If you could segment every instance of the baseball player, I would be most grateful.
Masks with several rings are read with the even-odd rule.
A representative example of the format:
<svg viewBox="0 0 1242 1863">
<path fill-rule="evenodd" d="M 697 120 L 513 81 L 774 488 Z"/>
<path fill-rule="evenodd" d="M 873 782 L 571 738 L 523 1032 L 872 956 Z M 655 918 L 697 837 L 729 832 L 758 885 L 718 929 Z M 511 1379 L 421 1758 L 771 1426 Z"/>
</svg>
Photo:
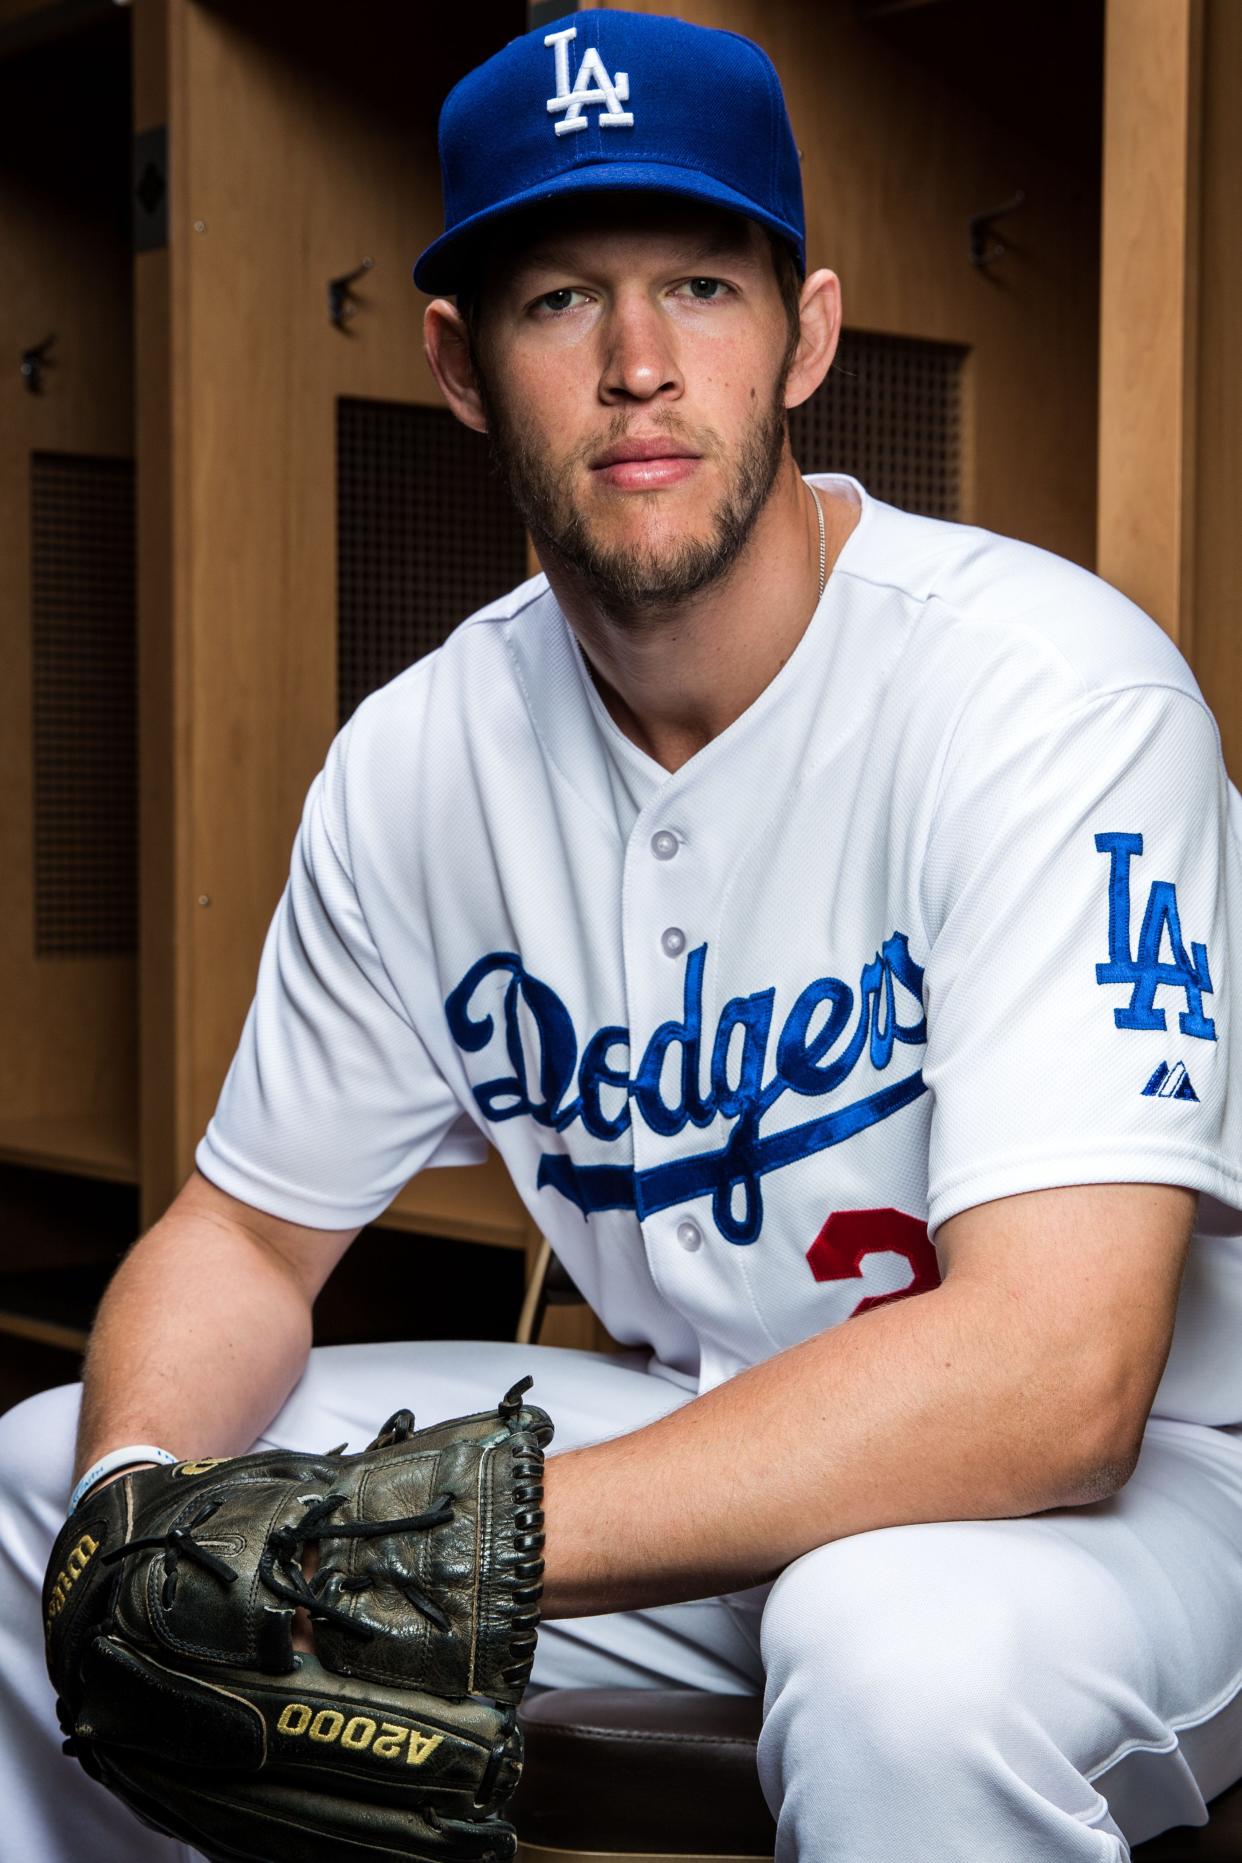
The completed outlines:
<svg viewBox="0 0 1242 1863">
<path fill-rule="evenodd" d="M 1187 1822 L 1242 1769 L 1242 1101 L 1231 1044 L 1242 971 L 1242 800 L 1225 775 L 1216 725 L 1183 658 L 1155 623 L 1093 574 L 1024 542 L 894 509 L 846 473 L 799 474 L 785 416 L 825 381 L 842 326 L 838 277 L 806 267 L 799 162 L 774 69 L 751 42 L 663 17 L 593 10 L 517 39 L 461 81 L 440 119 L 447 230 L 418 260 L 429 360 L 452 412 L 489 438 L 544 565 L 359 707 L 311 787 L 240 1043 L 188 1183 L 117 1274 L 92 1339 L 75 1459 L 76 1386 L 37 1397 L 3 1419 L 5 1855 L 26 1863 L 138 1863 L 183 1853 L 61 1758 L 35 1594 L 67 1505 L 149 1463 L 366 1440 L 376 1416 L 409 1399 L 426 1421 L 473 1410 L 526 1371 L 557 1430 L 546 1468 L 544 1587 L 534 1681 L 763 1692 L 759 1769 L 783 1860 L 1117 1863 L 1137 1840 Z M 340 1254 L 419 1169 L 482 1159 L 489 1144 L 622 1353 L 438 1342 L 311 1350 L 311 1302 Z"/>
</svg>

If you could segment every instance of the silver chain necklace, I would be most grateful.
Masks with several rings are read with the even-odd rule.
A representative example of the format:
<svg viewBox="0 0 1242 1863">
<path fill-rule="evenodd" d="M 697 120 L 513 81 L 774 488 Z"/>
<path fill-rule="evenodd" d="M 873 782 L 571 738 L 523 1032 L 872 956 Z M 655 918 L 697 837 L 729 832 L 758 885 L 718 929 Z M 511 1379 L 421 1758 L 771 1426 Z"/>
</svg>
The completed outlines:
<svg viewBox="0 0 1242 1863">
<path fill-rule="evenodd" d="M 818 522 L 818 546 L 819 550 L 818 567 L 818 595 L 817 600 L 822 599 L 826 583 L 826 531 L 824 513 L 820 499 L 814 488 L 808 484 L 807 488 L 812 497 Z"/>
</svg>

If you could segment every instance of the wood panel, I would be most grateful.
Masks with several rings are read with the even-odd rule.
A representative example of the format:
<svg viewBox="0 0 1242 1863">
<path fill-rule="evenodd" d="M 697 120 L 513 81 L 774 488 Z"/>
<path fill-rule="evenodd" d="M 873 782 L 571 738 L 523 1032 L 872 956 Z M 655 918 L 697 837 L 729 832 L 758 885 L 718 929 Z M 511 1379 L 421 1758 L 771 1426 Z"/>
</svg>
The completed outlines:
<svg viewBox="0 0 1242 1863">
<path fill-rule="evenodd" d="M 803 160 L 810 265 L 829 265 L 841 277 L 846 324 L 869 331 L 968 344 L 966 516 L 1094 567 L 1098 282 L 1099 160 L 1102 9 L 1099 0 L 1051 0 L 1034 26 L 1027 11 L 975 0 L 862 15 L 851 0 L 630 0 L 637 10 L 674 13 L 701 24 L 732 28 L 759 42 L 777 64 Z M 969 261 L 970 216 L 999 207 L 1021 189 L 1026 204 L 995 226 L 1006 252 L 986 269 Z"/>
<path fill-rule="evenodd" d="M 136 1123 L 132 1089 L 82 1113 L 29 1115 L 20 1112 L 0 1122 L 0 1160 L 118 1183 L 135 1184 L 139 1175 Z M 132 1040 L 128 1027 L 125 1031 L 126 1041 Z"/>
<path fill-rule="evenodd" d="M 134 379 L 137 464 L 140 902 L 140 944 L 143 954 L 139 996 L 141 1223 L 144 1230 L 159 1219 L 189 1170 L 177 1156 L 177 1115 L 186 1098 L 184 971 L 176 959 L 183 946 L 184 849 L 178 844 L 179 792 L 187 773 L 186 717 L 189 688 L 188 624 L 178 566 L 179 520 L 184 523 L 185 494 L 173 495 L 176 477 L 184 481 L 185 449 L 173 447 L 174 427 L 184 432 L 184 369 L 173 364 L 184 338 L 184 306 L 174 306 L 171 252 L 167 246 L 134 255 L 135 354 L 143 359 Z M 185 221 L 185 180 L 176 133 L 184 117 L 180 93 L 180 38 L 171 34 L 167 0 L 137 0 L 133 8 L 133 129 L 135 134 L 169 126 L 168 221 L 173 228 Z"/>
<path fill-rule="evenodd" d="M 1110 0 L 1107 17 L 1102 249 L 1098 571 L 1158 620 L 1189 655 L 1192 651 L 1194 560 L 1191 518 L 1195 494 L 1195 446 L 1199 189 L 1202 0 Z"/>
<path fill-rule="evenodd" d="M 0 60 L 0 246 L 6 255 L 0 311 L 0 554 L 0 642 L 6 675 L 0 687 L 0 861 L 5 877 L 5 911 L 0 917 L 0 1005 L 6 1036 L 0 1056 L 0 1156 L 133 1179 L 137 1173 L 135 1001 L 135 957 L 34 955 L 30 458 L 33 451 L 132 458 L 131 285 L 128 216 L 129 126 L 127 20 L 114 12 L 101 27 Z M 41 393 L 29 393 L 17 366 L 23 351 L 55 333 Z"/>
<path fill-rule="evenodd" d="M 1212 0 L 1206 10 L 1203 63 L 1197 377 L 1194 421 L 1197 457 L 1194 485 L 1194 617 L 1190 650 L 1195 672 L 1220 725 L 1227 764 L 1236 783 L 1242 784 L 1242 629 L 1238 593 L 1242 586 L 1242 357 L 1238 354 L 1242 320 L 1242 255 L 1237 232 L 1242 225 L 1242 114 L 1237 105 L 1242 86 L 1242 8 L 1233 0 Z"/>
<path fill-rule="evenodd" d="M 1185 652 L 1220 725 L 1226 761 L 1235 782 L 1242 778 L 1242 631 L 1236 617 L 1242 565 L 1237 490 L 1242 464 L 1242 371 L 1236 341 L 1242 322 L 1242 268 L 1236 235 L 1242 208 L 1242 124 L 1235 101 L 1242 78 L 1242 11 L 1233 0 L 1110 0 L 1108 15 L 1101 346 L 1100 570 L 1156 618 Z"/>
</svg>

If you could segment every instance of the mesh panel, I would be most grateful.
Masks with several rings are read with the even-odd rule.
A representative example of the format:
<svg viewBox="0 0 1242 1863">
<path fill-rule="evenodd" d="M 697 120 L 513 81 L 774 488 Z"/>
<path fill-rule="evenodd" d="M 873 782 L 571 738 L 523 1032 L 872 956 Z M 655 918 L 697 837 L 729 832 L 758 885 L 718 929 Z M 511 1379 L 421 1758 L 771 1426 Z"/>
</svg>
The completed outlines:
<svg viewBox="0 0 1242 1863">
<path fill-rule="evenodd" d="M 490 472 L 485 439 L 460 425 L 448 409 L 341 397 L 337 404 L 338 608 L 338 687 L 340 724 L 346 722 L 362 698 L 441 643 L 460 620 L 526 579 L 525 528 L 502 486 Z"/>
<path fill-rule="evenodd" d="M 32 586 L 34 931 L 36 957 L 101 956 L 135 952 L 137 908 L 134 469 L 131 461 L 37 453 L 31 456 Z"/>
<path fill-rule="evenodd" d="M 860 480 L 872 495 L 911 512 L 958 521 L 962 502 L 961 386 L 966 347 L 843 329 L 834 365 L 820 389 L 790 416 L 791 446 L 801 469 L 808 472 L 845 471 Z"/>
</svg>

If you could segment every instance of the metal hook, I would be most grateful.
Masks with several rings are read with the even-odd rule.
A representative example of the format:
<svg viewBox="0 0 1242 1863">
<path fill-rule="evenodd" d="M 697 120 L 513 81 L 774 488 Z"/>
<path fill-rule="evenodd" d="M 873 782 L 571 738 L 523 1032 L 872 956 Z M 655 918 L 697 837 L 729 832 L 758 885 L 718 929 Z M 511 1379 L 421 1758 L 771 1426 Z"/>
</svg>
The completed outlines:
<svg viewBox="0 0 1242 1863">
<path fill-rule="evenodd" d="M 993 222 L 998 219 L 1013 212 L 1024 204 L 1026 197 L 1024 191 L 1020 190 L 1007 203 L 995 209 L 972 216 L 969 220 L 969 245 L 971 262 L 977 267 L 984 267 L 1004 254 L 1006 247 L 998 240 L 990 251 L 987 243 L 994 233 Z"/>
<path fill-rule="evenodd" d="M 356 307 L 352 297 L 351 286 L 373 266 L 373 259 L 367 256 L 353 272 L 330 280 L 328 286 L 328 297 L 330 320 L 335 328 L 345 329 L 345 319 L 352 316 Z"/>
<path fill-rule="evenodd" d="M 40 344 L 24 349 L 19 370 L 29 393 L 36 394 L 42 392 L 42 383 L 43 371 L 46 366 L 55 366 L 47 360 L 47 353 L 57 337 L 53 333 Z"/>
</svg>

